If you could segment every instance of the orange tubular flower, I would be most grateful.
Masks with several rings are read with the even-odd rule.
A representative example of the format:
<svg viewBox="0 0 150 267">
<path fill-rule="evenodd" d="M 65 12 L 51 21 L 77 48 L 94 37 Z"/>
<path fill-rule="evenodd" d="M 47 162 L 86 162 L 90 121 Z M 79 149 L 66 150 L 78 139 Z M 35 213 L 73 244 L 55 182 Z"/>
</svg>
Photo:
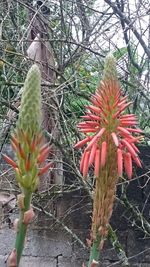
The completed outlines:
<svg viewBox="0 0 150 267">
<path fill-rule="evenodd" d="M 49 145 L 50 144 L 47 144 L 43 145 L 43 142 L 44 138 L 42 139 L 41 137 L 40 143 L 38 140 L 40 135 L 34 136 L 34 141 L 35 139 L 36 143 L 33 150 L 32 139 L 31 140 L 31 141 L 26 139 L 23 131 L 20 131 L 18 136 L 17 131 L 12 137 L 11 141 L 14 143 L 13 140 L 17 140 L 21 139 L 21 143 L 22 145 L 21 146 L 18 140 L 18 145 L 12 146 L 16 153 L 17 157 L 18 158 L 17 163 L 10 158 L 6 155 L 2 154 L 6 162 L 14 168 L 16 172 L 16 176 L 18 181 L 24 188 L 28 188 L 30 187 L 30 183 L 34 184 L 33 181 L 35 180 L 36 176 L 40 176 L 47 172 L 49 168 L 50 168 L 54 167 L 52 162 L 45 164 L 45 162 L 49 154 L 51 149 Z M 28 176 L 31 171 L 32 174 L 30 182 L 26 183 L 23 181 L 21 177 L 25 174 L 25 172 Z M 33 192 L 36 188 L 36 181 L 35 183 L 35 187 L 32 188 Z"/>
<path fill-rule="evenodd" d="M 136 127 L 137 123 L 137 117 L 133 114 L 127 114 L 125 113 L 131 102 L 127 102 L 127 96 L 122 96 L 120 85 L 117 78 L 115 62 L 114 58 L 112 56 L 108 56 L 106 60 L 103 79 L 95 93 L 91 98 L 91 104 L 86 107 L 87 111 L 85 115 L 83 116 L 84 122 L 80 122 L 78 125 L 79 130 L 86 136 L 73 147 L 78 148 L 85 148 L 81 158 L 80 166 L 80 170 L 84 177 L 87 176 L 89 168 L 92 166 L 94 167 L 94 173 L 96 177 L 95 186 L 93 207 L 92 230 L 91 232 L 92 240 L 96 239 L 97 234 L 99 234 L 101 238 L 101 242 L 100 247 L 102 247 L 104 239 L 107 235 L 108 230 L 107 228 L 112 212 L 118 178 L 122 175 L 124 169 L 129 179 L 131 179 L 133 174 L 132 167 L 132 161 L 138 166 L 141 167 L 142 165 L 138 155 L 139 151 L 136 145 L 140 140 L 142 131 Z"/>
<path fill-rule="evenodd" d="M 87 174 L 87 171 L 83 173 L 83 170 L 88 166 L 88 170 L 92 163 L 97 170 L 97 166 L 95 166 L 96 161 L 97 150 L 101 150 L 101 159 L 99 165 L 99 173 L 101 168 L 105 165 L 105 161 L 107 161 L 107 146 L 110 146 L 110 142 L 113 142 L 114 146 L 117 148 L 122 151 L 123 159 L 124 166 L 129 179 L 133 175 L 129 165 L 125 163 L 126 153 L 130 154 L 132 159 L 137 165 L 141 167 L 141 163 L 138 154 L 139 152 L 135 145 L 140 140 L 141 136 L 136 136 L 143 131 L 134 127 L 137 125 L 137 117 L 133 114 L 124 114 L 125 110 L 132 102 L 126 103 L 126 97 L 122 97 L 121 93 L 120 86 L 117 80 L 108 80 L 102 82 L 99 87 L 95 94 L 91 98 L 91 103 L 94 104 L 86 107 L 88 111 L 85 116 L 81 116 L 86 120 L 78 124 L 80 131 L 86 134 L 86 138 L 79 142 L 73 147 L 77 148 L 81 148 L 85 145 L 87 145 L 84 151 L 88 152 L 89 162 L 83 153 L 82 160 L 82 169 L 79 170 L 84 174 L 83 175 Z M 122 164 L 120 158 L 122 156 L 118 156 L 118 173 L 119 177 L 121 174 L 120 170 L 121 168 L 120 164 Z M 130 169 L 128 172 L 127 168 Z M 120 152 L 118 155 L 122 154 Z"/>
</svg>

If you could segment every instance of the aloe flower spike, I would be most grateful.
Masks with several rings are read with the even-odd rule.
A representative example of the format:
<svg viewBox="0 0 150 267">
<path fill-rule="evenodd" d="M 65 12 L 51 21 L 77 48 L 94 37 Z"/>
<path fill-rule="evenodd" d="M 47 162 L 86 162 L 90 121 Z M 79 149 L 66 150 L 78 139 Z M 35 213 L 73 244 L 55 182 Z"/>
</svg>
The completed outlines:
<svg viewBox="0 0 150 267">
<path fill-rule="evenodd" d="M 31 206 L 32 193 L 37 189 L 39 180 L 39 176 L 45 174 L 52 165 L 52 161 L 46 164 L 46 160 L 50 152 L 50 148 L 49 144 L 44 144 L 44 140 L 43 135 L 41 129 L 42 115 L 41 106 L 41 78 L 40 71 L 37 65 L 33 65 L 29 71 L 25 80 L 20 109 L 19 116 L 17 123 L 17 127 L 12 135 L 11 143 L 16 155 L 16 162 L 8 157 L 9 156 L 4 155 L 5 160 L 14 168 L 16 175 L 16 179 L 20 187 L 22 192 L 21 197 L 18 198 L 18 203 L 20 211 L 20 217 L 17 223 L 17 228 L 15 248 L 10 255 L 8 259 L 8 267 L 18 267 L 24 246 L 25 238 L 28 224 L 33 220 L 34 216 L 34 212 Z"/>
<path fill-rule="evenodd" d="M 88 267 L 93 266 L 93 260 L 97 262 L 99 255 L 99 249 L 102 249 L 103 245 L 108 233 L 108 225 L 112 212 L 118 178 L 123 176 L 124 171 L 129 179 L 131 179 L 133 175 L 133 162 L 140 167 L 142 166 L 139 156 L 139 151 L 136 145 L 142 137 L 139 135 L 143 132 L 138 128 L 136 128 L 138 123 L 135 114 L 126 114 L 126 110 L 131 104 L 131 102 L 127 102 L 127 96 L 122 96 L 121 88 L 117 78 L 116 62 L 113 56 L 110 54 L 106 57 L 103 76 L 103 78 L 98 88 L 95 93 L 91 98 L 91 103 L 86 108 L 86 114 L 81 117 L 85 120 L 79 123 L 78 127 L 85 136 L 84 139 L 79 141 L 74 147 L 78 149 L 83 149 L 83 153 L 81 157 L 80 170 L 84 178 L 86 177 L 91 166 L 94 166 L 95 182 L 94 195 L 93 212 L 91 232 L 91 241 L 92 243 L 90 257 Z"/>
</svg>

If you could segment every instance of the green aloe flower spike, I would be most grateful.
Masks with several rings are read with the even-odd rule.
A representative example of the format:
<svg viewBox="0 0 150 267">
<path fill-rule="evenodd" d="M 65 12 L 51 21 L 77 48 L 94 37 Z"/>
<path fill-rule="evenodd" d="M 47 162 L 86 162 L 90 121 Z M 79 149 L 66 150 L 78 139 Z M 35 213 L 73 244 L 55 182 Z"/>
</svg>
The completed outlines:
<svg viewBox="0 0 150 267">
<path fill-rule="evenodd" d="M 11 140 L 12 146 L 15 151 L 17 160 L 15 162 L 7 156 L 3 155 L 6 161 L 15 169 L 16 177 L 18 183 L 21 189 L 22 193 L 18 197 L 18 204 L 20 211 L 20 218 L 14 223 L 17 233 L 15 247 L 12 251 L 8 259 L 8 267 L 18 267 L 24 246 L 25 238 L 28 225 L 35 215 L 31 206 L 32 192 L 34 192 L 37 188 L 40 175 L 44 174 L 52 165 L 51 161 L 47 165 L 43 166 L 43 164 L 48 156 L 50 151 L 49 144 L 43 144 L 43 140 L 44 141 L 41 129 L 42 114 L 41 107 L 41 76 L 40 71 L 37 65 L 33 65 L 29 71 L 26 78 L 23 90 L 20 109 L 19 116 L 16 129 L 13 134 Z"/>
<path fill-rule="evenodd" d="M 17 126 L 17 128 L 22 129 L 22 130 L 31 134 L 39 132 L 39 131 L 41 127 L 41 120 L 42 116 L 41 109 L 41 76 L 40 71 L 37 65 L 33 65 L 29 71 L 26 78 L 24 86 L 24 88 L 22 96 L 21 104 Z"/>
<path fill-rule="evenodd" d="M 103 74 L 103 78 L 102 80 L 104 81 L 117 80 L 118 74 L 117 76 L 116 61 L 113 55 L 111 54 L 113 53 L 110 53 L 106 56 L 105 61 Z"/>
</svg>

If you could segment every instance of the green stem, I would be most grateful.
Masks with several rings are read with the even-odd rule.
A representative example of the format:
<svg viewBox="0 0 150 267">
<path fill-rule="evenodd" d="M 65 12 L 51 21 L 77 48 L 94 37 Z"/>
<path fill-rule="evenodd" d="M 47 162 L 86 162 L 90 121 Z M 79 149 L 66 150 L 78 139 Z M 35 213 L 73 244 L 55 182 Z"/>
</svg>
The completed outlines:
<svg viewBox="0 0 150 267">
<path fill-rule="evenodd" d="M 108 232 L 108 237 L 110 240 L 116 252 L 118 257 L 121 262 L 122 266 L 129 266 L 129 264 L 128 259 L 124 250 L 122 246 L 119 241 L 115 231 L 114 232 L 111 226 L 112 225 L 109 225 Z"/>
<path fill-rule="evenodd" d="M 20 266 L 19 265 L 19 264 L 22 254 L 24 246 L 25 238 L 26 237 L 27 225 L 23 223 L 24 217 L 24 213 L 30 209 L 30 206 L 32 194 L 31 192 L 26 190 L 25 192 L 24 190 L 24 208 L 20 210 L 19 227 L 17 228 L 19 228 L 17 232 L 15 247 L 17 252 L 17 265 L 16 267 Z"/>
<path fill-rule="evenodd" d="M 93 240 L 93 243 L 90 250 L 90 256 L 88 264 L 88 267 L 91 267 L 91 265 L 93 261 L 93 260 L 98 262 L 99 261 L 100 253 L 100 243 L 101 239 L 99 233 L 97 233 L 96 238 L 97 239 Z"/>
</svg>

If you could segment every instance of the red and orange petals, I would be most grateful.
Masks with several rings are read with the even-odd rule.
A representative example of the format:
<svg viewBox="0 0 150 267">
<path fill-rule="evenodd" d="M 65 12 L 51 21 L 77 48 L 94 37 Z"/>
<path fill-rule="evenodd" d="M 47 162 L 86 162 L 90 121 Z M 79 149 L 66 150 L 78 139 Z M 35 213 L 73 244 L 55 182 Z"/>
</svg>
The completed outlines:
<svg viewBox="0 0 150 267">
<path fill-rule="evenodd" d="M 106 141 L 103 141 L 101 147 L 101 159 L 100 164 L 102 168 L 104 167 L 106 163 L 107 149 L 107 145 Z"/>
<path fill-rule="evenodd" d="M 11 136 L 11 142 L 12 148 L 15 150 L 13 151 L 17 151 L 19 144 L 19 143 L 16 137 L 14 136 L 15 135 Z"/>
<path fill-rule="evenodd" d="M 142 168 L 142 164 L 138 156 L 133 158 L 135 162 L 138 167 Z"/>
<path fill-rule="evenodd" d="M 22 148 L 21 144 L 19 142 L 18 151 L 22 159 L 25 159 L 26 158 L 24 150 Z"/>
<path fill-rule="evenodd" d="M 78 124 L 78 127 L 81 128 L 88 127 L 89 129 L 89 125 L 90 126 L 94 127 L 99 126 L 99 123 L 94 121 L 85 121 L 87 122 L 82 122 Z"/>
<path fill-rule="evenodd" d="M 86 150 L 90 150 L 93 145 L 101 138 L 105 131 L 105 128 L 102 128 L 96 135 L 92 137 L 92 139 L 87 146 Z"/>
<path fill-rule="evenodd" d="M 94 144 L 91 149 L 89 160 L 89 166 L 91 166 L 94 162 L 96 153 L 97 145 L 98 144 Z"/>
<path fill-rule="evenodd" d="M 135 144 L 131 142 L 130 144 L 135 151 L 135 152 L 140 153 L 139 149 L 137 148 Z"/>
<path fill-rule="evenodd" d="M 122 150 L 118 148 L 117 151 L 117 160 L 118 174 L 119 177 L 122 177 L 123 169 L 123 161 Z"/>
<path fill-rule="evenodd" d="M 80 117 L 83 118 L 86 120 L 86 119 L 89 120 L 93 120 L 100 121 L 101 120 L 100 117 L 91 113 L 86 113 L 86 115 Z"/>
<path fill-rule="evenodd" d="M 97 130 L 98 129 L 90 128 L 81 128 L 80 131 L 84 133 L 95 133 Z"/>
<path fill-rule="evenodd" d="M 132 133 L 132 132 L 135 133 L 143 133 L 143 131 L 141 129 L 137 128 L 126 128 L 126 130 L 127 130 Z"/>
<path fill-rule="evenodd" d="M 38 163 L 41 163 L 45 161 L 48 156 L 50 151 L 50 147 L 49 146 L 45 146 L 45 148 L 42 148 L 44 149 L 40 152 L 39 153 L 38 160 L 37 158 Z"/>
<path fill-rule="evenodd" d="M 100 108 L 90 105 L 86 107 L 86 108 L 95 113 L 98 115 L 100 114 L 101 110 Z"/>
<path fill-rule="evenodd" d="M 31 143 L 32 144 L 29 144 L 31 152 L 35 152 L 34 151 L 36 147 L 37 141 L 37 139 L 38 138 L 34 137 Z"/>
<path fill-rule="evenodd" d="M 39 170 L 38 176 L 40 176 L 46 173 L 49 169 L 53 167 L 53 163 L 51 162 L 50 162 L 49 163 Z"/>
<path fill-rule="evenodd" d="M 134 126 L 138 123 L 135 121 L 127 121 L 123 120 L 122 122 L 120 119 L 120 126 L 124 127 L 127 126 L 127 127 L 130 126 Z"/>
<path fill-rule="evenodd" d="M 125 171 L 129 179 L 133 178 L 132 177 L 132 158 L 130 153 L 124 153 L 123 155 L 124 163 Z"/>
<path fill-rule="evenodd" d="M 11 145 L 14 151 L 16 152 L 18 148 L 12 140 L 11 141 Z"/>
<path fill-rule="evenodd" d="M 81 157 L 80 164 L 80 172 L 83 173 L 83 168 L 84 160 L 86 152 L 85 149 Z"/>
<path fill-rule="evenodd" d="M 117 129 L 122 136 L 129 138 L 131 135 L 131 133 L 125 128 L 118 126 Z"/>
<path fill-rule="evenodd" d="M 40 145 L 45 142 L 45 139 L 42 133 L 42 132 L 39 134 L 38 135 L 36 138 L 36 146 L 39 145 Z"/>
<path fill-rule="evenodd" d="M 129 151 L 133 158 L 138 156 L 137 155 L 137 154 L 133 147 L 131 146 L 130 141 L 129 139 L 129 141 L 125 139 L 121 140 L 121 141 L 125 148 Z"/>
<path fill-rule="evenodd" d="M 133 114 L 123 114 L 125 115 L 120 115 L 120 119 L 123 120 L 132 120 L 137 121 L 137 117 Z"/>
<path fill-rule="evenodd" d="M 127 103 L 119 108 L 119 110 L 111 117 L 114 119 L 116 119 L 119 115 L 120 117 L 120 115 L 128 106 L 132 104 L 132 102 L 128 102 L 130 103 Z"/>
<path fill-rule="evenodd" d="M 18 168 L 18 166 L 16 162 L 15 162 L 9 157 L 8 156 L 3 154 L 3 157 L 6 162 L 14 168 L 16 168 L 14 169 Z"/>
<path fill-rule="evenodd" d="M 25 164 L 25 167 L 26 171 L 29 171 L 31 167 L 31 165 L 30 154 L 29 154 Z"/>
<path fill-rule="evenodd" d="M 101 156 L 101 152 L 99 148 L 98 150 L 97 148 L 95 157 L 95 161 L 94 166 L 95 164 L 94 169 L 94 173 L 96 177 L 99 177 L 100 171 L 100 166 Z"/>
<path fill-rule="evenodd" d="M 86 138 L 80 141 L 75 145 L 74 144 L 74 148 L 78 148 L 78 149 L 84 146 L 87 142 L 91 140 L 91 138 L 90 137 L 86 137 Z"/>
<path fill-rule="evenodd" d="M 118 101 L 116 103 L 117 106 L 120 107 L 126 103 L 128 96 L 126 96 L 122 98 L 120 99 L 122 100 L 118 99 Z"/>
<path fill-rule="evenodd" d="M 85 115 L 83 116 L 84 122 L 79 123 L 78 126 L 79 130 L 87 136 L 83 140 L 78 142 L 75 146 L 75 148 L 81 148 L 85 145 L 87 145 L 81 159 L 80 166 L 80 171 L 86 176 L 90 166 L 93 164 L 95 176 L 99 176 L 100 170 L 102 168 L 106 165 L 107 161 L 107 150 L 109 150 L 109 143 L 111 139 L 116 147 L 117 159 L 118 171 L 118 175 L 122 177 L 123 169 L 123 163 L 128 176 L 130 179 L 132 176 L 132 159 L 139 166 L 141 167 L 141 163 L 138 156 L 139 151 L 135 144 L 139 142 L 141 137 L 138 135 L 142 133 L 142 130 L 134 128 L 137 124 L 137 117 L 133 114 L 124 114 L 125 109 L 130 106 L 131 102 L 127 102 L 127 96 L 122 97 L 119 82 L 110 80 L 112 81 L 102 81 L 99 88 L 97 89 L 95 94 L 91 98 L 91 104 L 88 106 L 86 106 L 87 111 Z M 127 161 L 129 166 L 127 167 Z"/>
<path fill-rule="evenodd" d="M 91 103 L 97 107 L 101 108 L 100 107 L 102 106 L 102 102 L 100 101 L 99 97 L 95 96 L 97 95 L 92 95 L 91 99 Z"/>
<path fill-rule="evenodd" d="M 11 136 L 11 141 L 16 145 L 14 146 L 18 147 L 19 143 L 17 139 L 14 135 Z"/>
<path fill-rule="evenodd" d="M 117 136 L 116 133 L 112 132 L 111 135 L 113 139 L 114 143 L 118 148 L 119 145 L 119 141 Z"/>
<path fill-rule="evenodd" d="M 86 177 L 88 173 L 89 165 L 89 161 L 90 151 L 85 151 L 85 153 L 83 165 L 83 177 Z"/>
</svg>

